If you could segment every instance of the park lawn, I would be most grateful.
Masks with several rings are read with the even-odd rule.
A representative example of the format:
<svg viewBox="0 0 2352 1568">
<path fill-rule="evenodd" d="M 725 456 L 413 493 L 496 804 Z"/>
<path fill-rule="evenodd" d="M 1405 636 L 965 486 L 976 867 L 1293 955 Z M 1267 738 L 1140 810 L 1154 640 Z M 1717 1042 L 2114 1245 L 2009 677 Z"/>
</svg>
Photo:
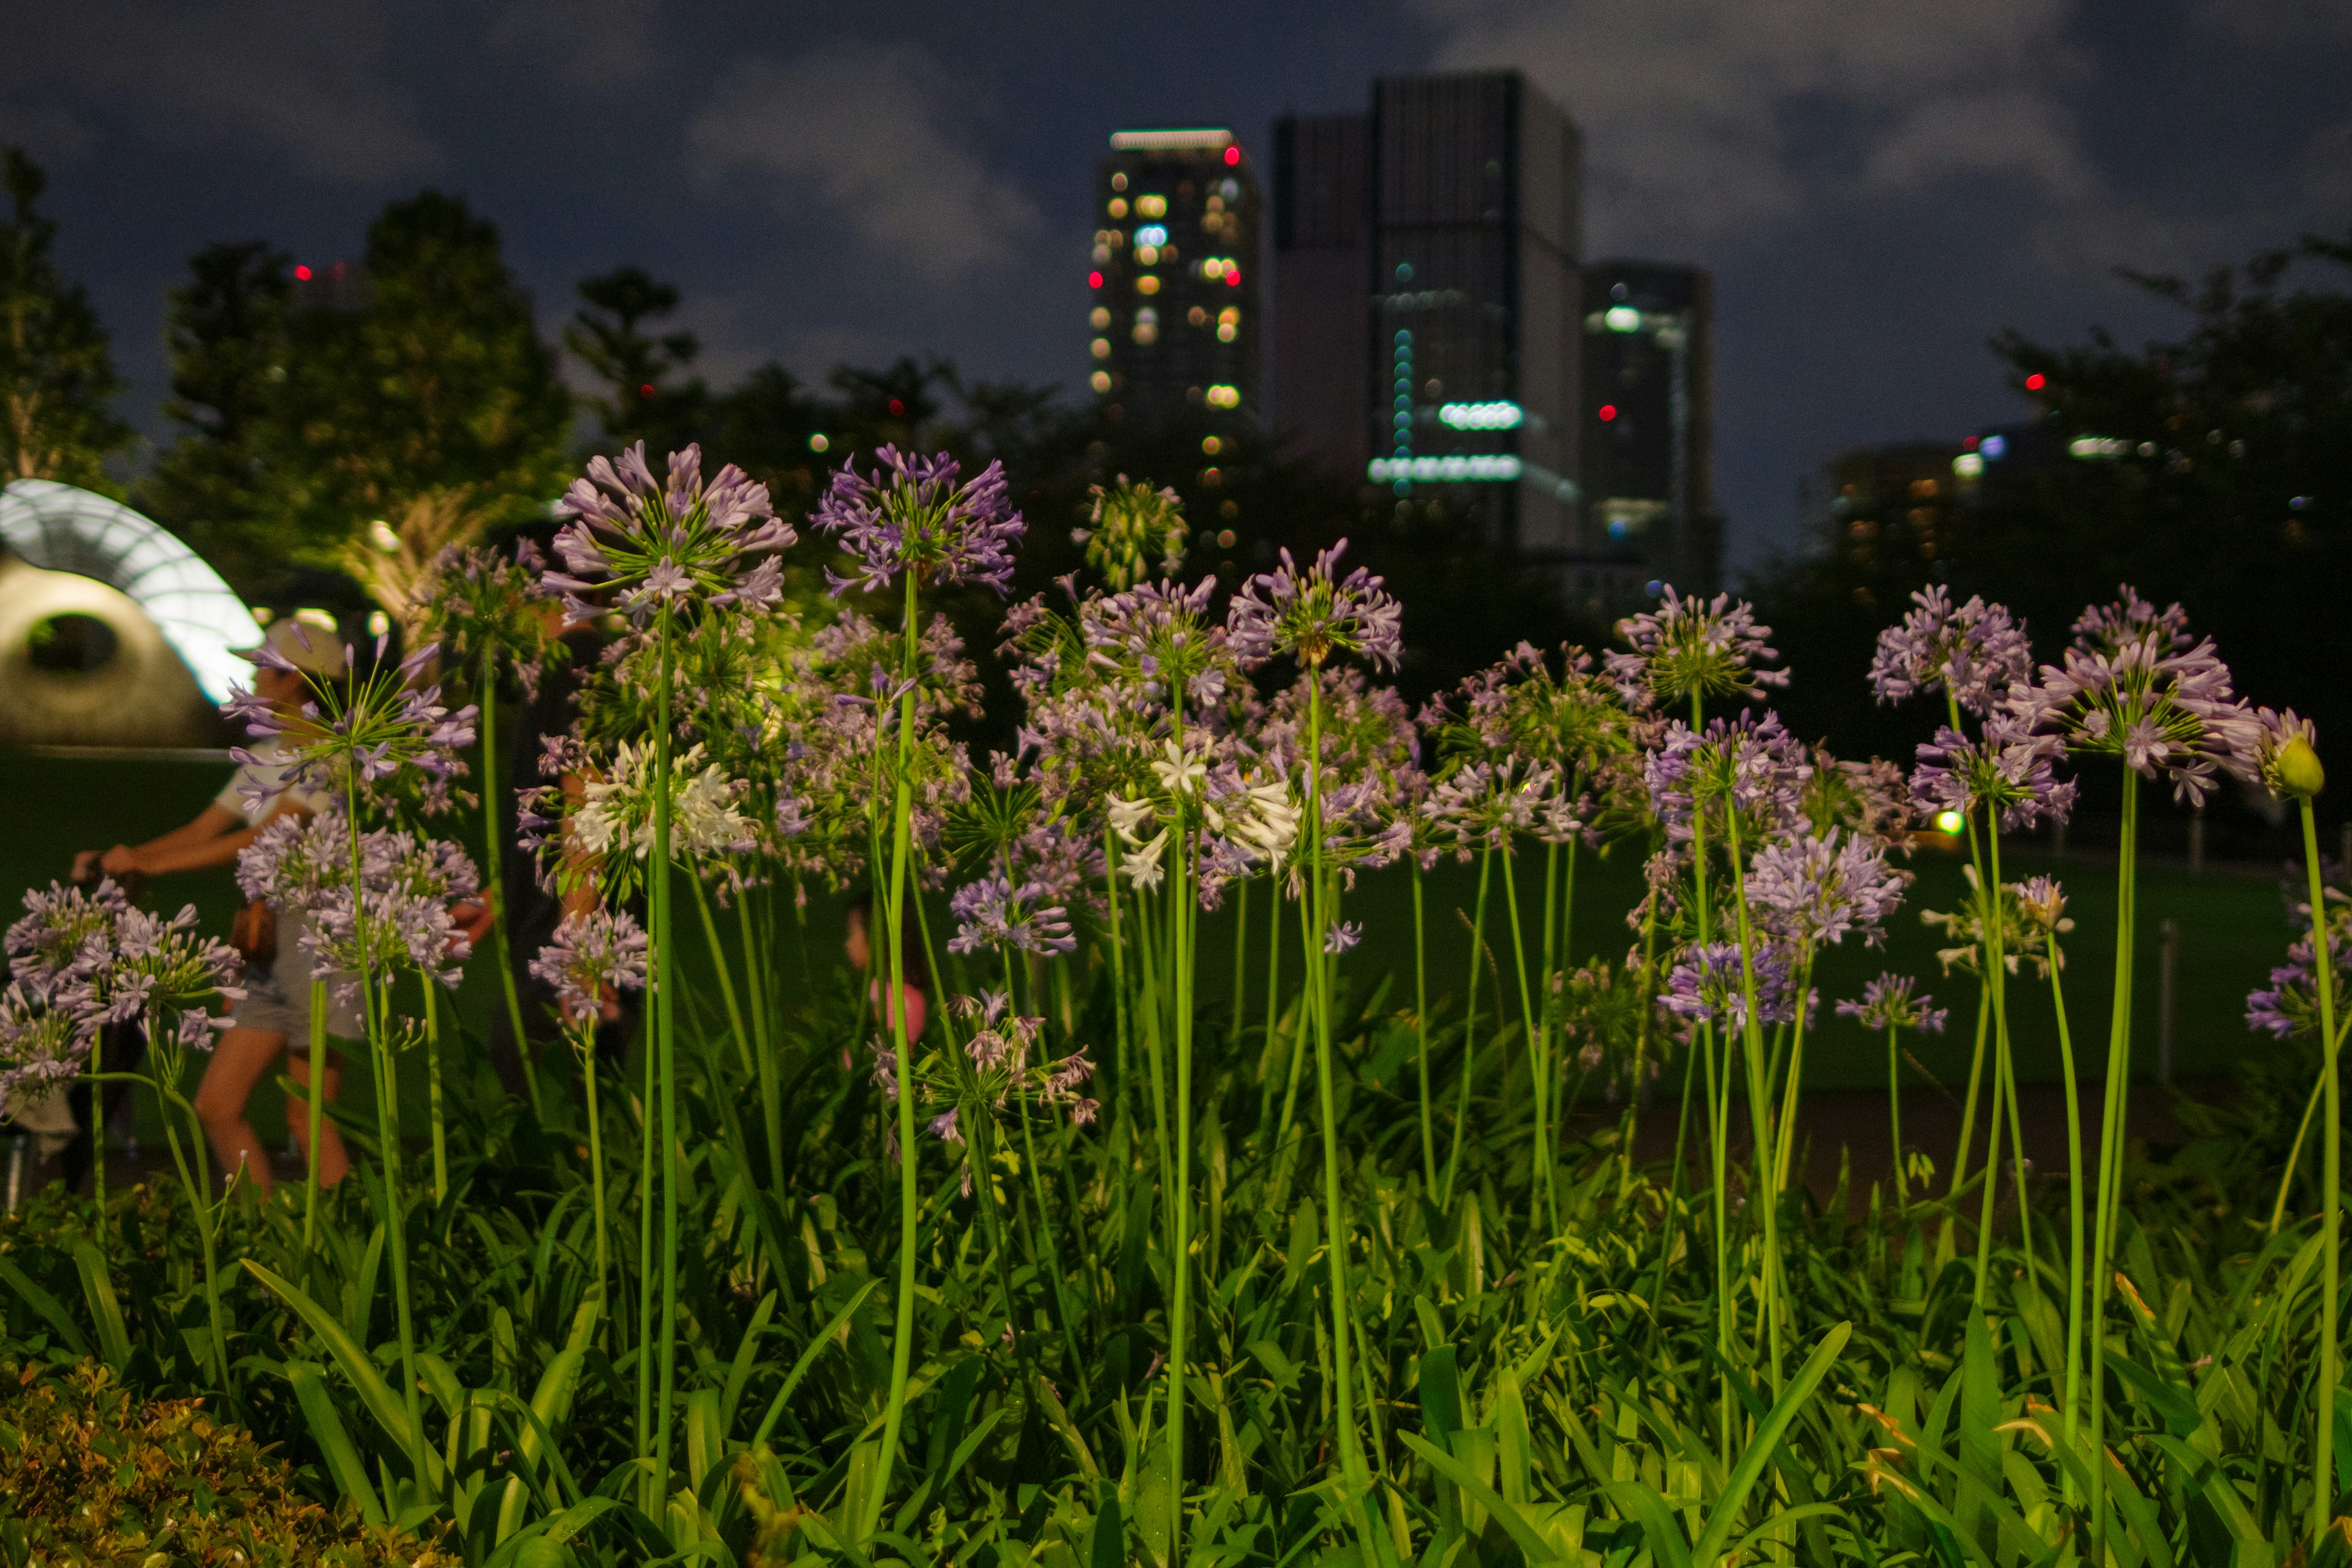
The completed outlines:
<svg viewBox="0 0 2352 1568">
<path fill-rule="evenodd" d="M 2175 1074 L 2187 1079 L 2225 1075 L 2247 1044 L 2243 998 L 2282 958 L 2291 936 L 2276 868 L 2215 864 L 2193 878 L 2182 864 L 2142 862 L 2134 1076 L 2152 1079 L 2156 1069 L 2161 924 L 2169 918 L 2179 930 L 2175 994 Z M 76 849 L 143 840 L 189 819 L 216 794 L 231 770 L 226 761 L 173 756 L 84 756 L 0 751 L 0 818 L 16 828 L 0 838 L 0 894 L 66 875 Z M 1916 974 L 1954 1015 L 1948 1033 L 1914 1045 L 1917 1060 L 1945 1083 L 1964 1082 L 1971 1048 L 1976 981 L 1966 973 L 1942 977 L 1935 956 L 1941 934 L 1920 922 L 1919 910 L 1954 908 L 1963 889 L 1961 850 L 1924 847 L 1910 858 L 1918 879 L 1878 951 L 1851 942 L 1823 957 L 1814 976 L 1825 1010 L 1885 968 Z M 2068 940 L 2067 997 L 2080 1072 L 2090 1081 L 2105 1074 L 2116 871 L 2092 849 L 2055 861 L 2042 846 L 2017 845 L 2004 858 L 2005 875 L 2053 874 L 2066 883 L 2076 929 Z M 1413 944 L 1409 874 L 1395 868 L 1363 874 L 1344 900 L 1344 918 L 1363 923 L 1363 942 L 1342 961 L 1343 977 L 1360 985 L 1392 973 L 1391 1006 L 1411 1006 Z M 1579 959 L 1624 961 L 1639 936 L 1623 920 L 1641 885 L 1638 845 L 1580 853 L 1573 948 Z M 1431 996 L 1457 1011 L 1478 872 L 1446 860 L 1426 875 Z M 1885 1083 L 1884 1041 L 1833 1016 L 1822 1019 L 1808 1051 L 1808 1088 L 1867 1088 Z M 2028 971 L 2011 987 L 2012 1028 L 2022 1081 L 2057 1081 L 2062 1070 L 2047 986 Z M 225 934 L 239 897 L 228 868 L 163 879 L 150 890 L 152 905 L 194 904 L 205 931 Z M 1234 964 L 1234 901 L 1202 921 L 1200 987 L 1202 1008 L 1223 1016 Z M 477 954 L 455 1001 L 459 1027 L 478 1039 L 500 1002 L 495 971 Z M 1261 1016 L 1265 985 L 1266 889 L 1251 888 L 1244 1003 L 1250 1022 Z M 677 935 L 688 983 L 707 987 L 712 973 L 692 902 L 680 900 Z M 1539 936 L 1543 853 L 1533 848 L 1517 868 L 1529 959 Z M 819 966 L 839 951 L 839 901 L 814 898 L 804 930 Z M 274 1080 L 262 1083 L 250 1106 L 256 1131 L 273 1144 L 284 1141 L 283 1098 Z M 1486 938 L 1508 983 L 1512 949 L 1496 872 Z M 371 1071 L 362 1059 L 349 1068 L 340 1103 L 359 1118 L 373 1118 Z M 421 1130 L 425 1063 L 413 1052 L 404 1060 L 402 1101 L 414 1132 Z M 1285 986 L 1299 975 L 1296 905 L 1285 904 Z M 457 1050 L 451 1071 L 488 1072 L 477 1051 Z M 945 940 L 944 897 L 934 899 L 933 931 Z M 141 1115 L 142 1136 L 161 1136 L 151 1105 Z M 478 818 L 458 830 L 468 842 L 478 838 Z M 1516 985 L 1504 999 L 1516 1015 Z"/>
</svg>

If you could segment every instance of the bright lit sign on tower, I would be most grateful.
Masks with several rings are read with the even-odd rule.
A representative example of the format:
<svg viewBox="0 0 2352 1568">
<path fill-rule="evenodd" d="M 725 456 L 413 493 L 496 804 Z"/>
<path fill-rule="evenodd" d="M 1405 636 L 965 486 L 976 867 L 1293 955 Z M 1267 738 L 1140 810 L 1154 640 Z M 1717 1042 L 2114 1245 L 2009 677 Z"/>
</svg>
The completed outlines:
<svg viewBox="0 0 2352 1568">
<path fill-rule="evenodd" d="M 1450 403 L 1441 405 L 1438 414 L 1440 422 L 1451 428 L 1467 430 L 1494 430 L 1517 428 L 1524 422 L 1523 411 L 1517 404 L 1507 401 L 1490 401 L 1476 403 Z"/>
<path fill-rule="evenodd" d="M 1520 458 L 1511 454 L 1480 454 L 1373 458 L 1367 465 L 1367 478 L 1373 481 L 1384 483 L 1403 480 L 1439 482 L 1514 481 L 1520 478 L 1524 468 Z"/>
</svg>

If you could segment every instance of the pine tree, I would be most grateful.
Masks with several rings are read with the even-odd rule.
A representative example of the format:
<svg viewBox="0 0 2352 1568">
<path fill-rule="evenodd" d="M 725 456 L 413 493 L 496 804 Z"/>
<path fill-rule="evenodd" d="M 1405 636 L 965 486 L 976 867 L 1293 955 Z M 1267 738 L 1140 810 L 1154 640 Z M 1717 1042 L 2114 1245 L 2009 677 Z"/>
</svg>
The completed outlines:
<svg viewBox="0 0 2352 1568">
<path fill-rule="evenodd" d="M 19 479 L 47 479 L 117 494 L 102 471 L 106 458 L 130 445 L 132 431 L 110 408 L 123 384 L 114 369 L 109 341 L 83 287 L 61 277 L 52 257 L 57 224 L 36 211 L 47 177 L 20 149 L 0 148 L 0 174 L 12 211 L 0 224 L 0 483 Z"/>
<path fill-rule="evenodd" d="M 583 400 L 600 416 L 606 442 L 616 447 L 642 439 L 654 458 L 701 437 L 712 405 L 706 384 L 688 374 L 700 349 L 695 334 L 683 331 L 654 337 L 641 324 L 676 310 L 680 291 L 632 265 L 579 284 L 578 292 L 584 303 L 564 332 L 567 346 L 604 386 L 603 395 Z"/>
<path fill-rule="evenodd" d="M 288 542 L 268 512 L 261 449 L 286 373 L 288 317 L 293 292 L 289 258 L 264 242 L 215 243 L 190 258 L 190 280 L 171 294 L 167 334 L 172 367 L 172 395 L 163 410 L 181 433 L 136 491 L 142 508 L 181 535 L 241 590 L 252 591 L 286 562 Z"/>
</svg>

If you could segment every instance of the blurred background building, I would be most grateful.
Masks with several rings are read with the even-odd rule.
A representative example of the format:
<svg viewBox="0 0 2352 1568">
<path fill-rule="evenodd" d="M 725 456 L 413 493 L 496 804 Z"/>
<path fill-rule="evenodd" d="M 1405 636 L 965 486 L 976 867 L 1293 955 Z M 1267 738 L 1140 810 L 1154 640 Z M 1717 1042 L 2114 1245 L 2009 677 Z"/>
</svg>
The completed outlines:
<svg viewBox="0 0 2352 1568">
<path fill-rule="evenodd" d="M 1801 515 L 1824 550 L 1867 572 L 1895 563 L 1932 563 L 1962 524 L 1982 470 L 1976 442 L 1929 440 L 1894 443 L 1853 449 L 1836 455 L 1801 485 Z"/>
<path fill-rule="evenodd" d="M 1603 260 L 1584 268 L 1581 384 L 1584 405 L 1580 444 L 1582 523 L 1571 589 L 1599 608 L 1618 605 L 1672 584 L 1685 593 L 1713 593 L 1721 575 L 1722 527 L 1712 492 L 1712 357 L 1714 318 L 1711 278 L 1700 268 L 1643 260 Z"/>
<path fill-rule="evenodd" d="M 1190 416 L 1211 423 L 1260 419 L 1259 197 L 1249 163 L 1229 130 L 1211 128 L 1120 131 L 1097 169 L 1095 233 L 1090 270 L 1090 389 L 1112 417 L 1158 423 Z"/>
</svg>

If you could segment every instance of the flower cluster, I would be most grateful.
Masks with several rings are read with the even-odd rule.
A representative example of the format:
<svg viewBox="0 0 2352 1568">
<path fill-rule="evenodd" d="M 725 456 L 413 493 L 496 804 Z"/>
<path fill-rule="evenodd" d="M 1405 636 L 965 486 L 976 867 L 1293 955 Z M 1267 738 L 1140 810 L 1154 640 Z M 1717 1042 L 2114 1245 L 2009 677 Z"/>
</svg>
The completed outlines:
<svg viewBox="0 0 2352 1568">
<path fill-rule="evenodd" d="M 567 915 L 547 945 L 530 962 L 530 972 L 555 990 L 564 1015 L 574 1020 L 594 1019 L 607 994 L 621 990 L 643 990 L 647 977 L 648 942 L 646 934 L 631 914 L 598 909 Z"/>
<path fill-rule="evenodd" d="M 1132 482 L 1121 474 L 1112 487 L 1094 486 L 1087 526 L 1073 530 L 1073 542 L 1084 545 L 1087 563 L 1118 592 L 1134 587 L 1144 577 L 1148 561 L 1157 554 L 1161 575 L 1171 576 L 1182 564 L 1188 531 L 1179 496 L 1172 489 Z"/>
<path fill-rule="evenodd" d="M 1982 810 L 1993 813 L 2004 833 L 2030 826 L 2045 816 L 2063 823 L 2071 813 L 2077 791 L 2074 782 L 2056 780 L 2053 765 L 2063 749 L 2055 737 L 2032 732 L 2001 717 L 1988 721 L 1979 737 L 1972 739 L 1948 726 L 1939 727 L 1934 742 L 1917 747 L 1918 764 L 1913 775 L 1913 796 L 1923 819 L 1950 809 L 1972 819 Z"/>
<path fill-rule="evenodd" d="M 457 966 L 469 955 L 470 945 L 449 912 L 453 904 L 472 900 L 479 891 L 478 871 L 458 845 L 400 830 L 380 829 L 361 835 L 358 880 L 355 887 L 347 869 L 317 888 L 303 903 L 310 926 L 302 940 L 315 975 L 341 975 L 335 989 L 345 999 L 357 995 L 362 979 L 381 986 L 400 970 L 412 970 L 452 989 L 459 981 Z"/>
<path fill-rule="evenodd" d="M 1279 654 L 1287 654 L 1310 669 L 1318 668 L 1335 653 L 1360 654 L 1383 668 L 1397 668 L 1402 657 L 1402 606 L 1385 589 L 1382 579 L 1360 566 L 1342 578 L 1337 574 L 1348 542 L 1343 540 L 1318 554 L 1303 572 L 1286 547 L 1275 572 L 1252 577 L 1235 595 L 1229 607 L 1227 628 L 1235 655 L 1246 668 L 1255 668 Z"/>
<path fill-rule="evenodd" d="M 2263 1030 L 2281 1039 L 2316 1034 L 2321 1023 L 2317 994 L 2317 947 L 2312 933 L 2310 905 L 2305 902 L 2297 904 L 2295 913 L 2304 933 L 2288 950 L 2286 963 L 2271 969 L 2267 985 L 2254 989 L 2248 994 L 2245 1016 L 2249 1028 Z M 2341 1035 L 2347 1015 L 2346 998 L 2352 994 L 2352 968 L 2347 962 L 2352 955 L 2352 903 L 2338 889 L 2325 889 L 2326 943 Z"/>
<path fill-rule="evenodd" d="M 1748 977 L 1751 964 L 1759 1024 L 1791 1023 L 1796 1016 L 1795 982 L 1788 957 L 1774 943 L 1756 943 L 1746 962 L 1737 942 L 1694 944 L 1672 968 L 1660 1001 L 1668 1012 L 1692 1024 L 1718 1023 L 1732 1030 L 1746 1027 Z"/>
<path fill-rule="evenodd" d="M 527 695 L 535 694 L 545 669 L 569 657 L 557 630 L 561 618 L 547 596 L 544 559 L 529 539 L 518 540 L 510 557 L 480 548 L 446 547 L 434 562 L 417 625 L 420 640 L 436 646 L 444 661 L 495 681 L 509 665 L 515 670 Z"/>
<path fill-rule="evenodd" d="M 1974 596 L 1956 608 L 1941 584 L 1913 593 L 1914 608 L 1896 625 L 1879 634 L 1870 674 L 1872 687 L 1880 702 L 1894 703 L 1923 691 L 1946 690 L 1959 708 L 1982 719 L 1991 714 L 2013 684 L 2029 679 L 2032 670 L 2030 646 L 2023 626 L 2005 607 Z"/>
<path fill-rule="evenodd" d="M 240 692 L 226 708 L 229 717 L 244 721 L 251 737 L 277 740 L 276 763 L 284 769 L 276 784 L 248 784 L 264 794 L 304 784 L 332 790 L 350 799 L 385 799 L 413 795 L 426 812 L 446 809 L 452 802 L 451 782 L 465 772 L 460 752 L 475 740 L 476 706 L 449 710 L 440 700 L 440 688 L 423 679 L 440 651 L 429 642 L 414 649 L 395 667 L 383 665 L 387 639 L 379 637 L 371 672 L 357 674 L 353 649 L 344 648 L 343 668 L 354 673 L 338 680 L 310 674 L 266 642 L 247 655 L 256 664 L 302 677 L 310 691 L 297 716 L 289 717 L 254 692 Z M 263 761 L 241 747 L 231 753 L 241 763 Z M 297 625 L 294 634 L 308 643 L 311 628 Z"/>
<path fill-rule="evenodd" d="M 1024 880 L 1016 886 L 1004 875 L 993 875 L 966 885 L 954 894 L 950 904 L 960 929 L 947 944 L 949 951 L 964 956 L 984 952 L 1046 955 L 1067 954 L 1076 947 L 1066 907 L 1055 900 L 1055 889 L 1044 880 Z"/>
<path fill-rule="evenodd" d="M 1948 1010 L 1932 1006 L 1932 997 L 1924 993 L 1915 993 L 1915 983 L 1911 977 L 1885 973 L 1866 984 L 1862 998 L 1837 1002 L 1836 1014 L 1858 1020 L 1866 1029 L 1878 1030 L 1906 1028 L 1924 1033 L 1942 1033 L 1948 1020 Z"/>
<path fill-rule="evenodd" d="M 945 453 L 921 458 L 887 446 L 877 452 L 874 475 L 860 475 L 851 462 L 839 470 L 812 519 L 817 527 L 837 538 L 856 563 L 855 576 L 826 575 L 836 595 L 854 584 L 870 592 L 887 588 L 904 572 L 929 584 L 980 584 L 1003 595 L 1011 582 L 1013 548 L 1026 531 L 1024 520 L 1010 504 L 1009 489 L 1001 463 L 992 462 L 976 478 L 960 484 L 961 464 Z"/>
<path fill-rule="evenodd" d="M 1870 841 L 1832 829 L 1825 835 L 1810 833 L 1769 844 L 1756 852 L 1746 872 L 1746 893 L 1766 930 L 1803 950 L 1820 943 L 1839 944 L 1847 934 L 1858 934 L 1870 947 L 1882 944 L 1885 919 L 1900 905 L 1910 874 L 1889 868 L 1880 848 Z"/>
<path fill-rule="evenodd" d="M 1662 746 L 1644 760 L 1644 777 L 1653 811 L 1666 826 L 1670 841 L 1679 844 L 1692 839 L 1700 811 L 1726 808 L 1739 815 L 1745 837 L 1757 839 L 1777 837 L 1792 829 L 1801 818 L 1804 789 L 1812 773 L 1811 755 L 1789 734 L 1776 713 L 1744 711 L 1731 718 L 1712 720 L 1703 733 L 1678 721 L 1668 723 Z"/>
<path fill-rule="evenodd" d="M 1761 688 L 1786 686 L 1788 672 L 1759 667 L 1779 656 L 1769 644 L 1771 629 L 1757 622 L 1752 607 L 1721 594 L 1707 603 L 1682 598 L 1668 585 L 1657 609 L 1620 620 L 1615 630 L 1631 650 L 1609 654 L 1606 668 L 1629 703 L 1645 709 L 1714 697 L 1758 698 Z"/>
<path fill-rule="evenodd" d="M 692 605 L 773 605 L 782 596 L 779 552 L 797 542 L 794 530 L 773 516 L 767 489 L 730 463 L 705 485 L 697 445 L 669 455 L 666 479 L 656 479 L 640 441 L 614 460 L 597 456 L 556 505 L 556 514 L 568 520 L 553 546 L 566 571 L 544 574 L 544 587 L 562 595 L 567 611 L 575 619 L 593 620 L 603 611 L 583 595 L 609 593 L 615 606 L 641 625 L 661 610 L 679 611 Z"/>
</svg>

